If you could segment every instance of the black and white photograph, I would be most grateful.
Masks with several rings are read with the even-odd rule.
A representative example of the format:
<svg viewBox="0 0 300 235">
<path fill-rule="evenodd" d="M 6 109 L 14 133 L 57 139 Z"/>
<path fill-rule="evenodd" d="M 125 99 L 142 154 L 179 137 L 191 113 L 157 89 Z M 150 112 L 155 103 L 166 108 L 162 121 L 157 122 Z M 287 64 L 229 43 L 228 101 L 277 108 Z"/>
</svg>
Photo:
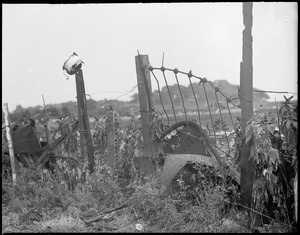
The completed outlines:
<svg viewBox="0 0 300 235">
<path fill-rule="evenodd" d="M 2 3 L 2 233 L 224 233 L 290 233 L 298 230 L 298 2 L 175 2 L 141 3 Z"/>
</svg>

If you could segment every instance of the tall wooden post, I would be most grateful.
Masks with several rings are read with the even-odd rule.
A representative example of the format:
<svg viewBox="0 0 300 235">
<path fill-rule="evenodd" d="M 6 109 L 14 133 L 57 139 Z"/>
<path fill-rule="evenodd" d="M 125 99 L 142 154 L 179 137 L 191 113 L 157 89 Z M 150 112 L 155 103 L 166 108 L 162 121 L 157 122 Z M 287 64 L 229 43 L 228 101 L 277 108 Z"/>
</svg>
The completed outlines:
<svg viewBox="0 0 300 235">
<path fill-rule="evenodd" d="M 252 25 L 253 19 L 252 14 L 253 2 L 243 2 L 243 20 L 245 27 L 243 31 L 243 45 L 241 69 L 240 84 L 240 89 L 241 115 L 241 123 L 242 133 L 245 134 L 245 128 L 247 123 L 253 116 L 253 72 L 252 49 Z M 252 195 L 253 184 L 254 178 L 255 166 L 253 161 L 249 159 L 250 153 L 251 140 L 245 145 L 245 137 L 242 144 L 241 153 L 241 203 L 247 207 L 251 208 Z"/>
<path fill-rule="evenodd" d="M 86 96 L 83 77 L 83 73 L 81 68 L 75 73 L 76 81 L 77 96 L 78 116 L 81 130 L 80 137 L 82 141 L 82 136 L 84 137 L 84 141 L 86 145 L 87 149 L 87 157 L 88 157 L 90 173 L 93 173 L 94 171 L 95 162 L 94 157 L 94 152 L 90 130 L 89 122 L 87 113 Z M 83 150 L 83 148 L 81 145 L 81 150 Z"/>
<path fill-rule="evenodd" d="M 82 109 L 82 95 L 79 94 L 82 94 L 82 86 L 79 78 L 76 77 L 76 89 L 77 97 L 76 95 L 77 101 L 77 107 L 78 115 L 79 125 L 80 143 L 80 152 L 81 158 L 80 158 L 83 163 L 85 159 L 85 148 L 86 150 L 84 143 L 83 126 Z"/>
<path fill-rule="evenodd" d="M 6 134 L 8 142 L 9 152 L 11 165 L 12 173 L 12 180 L 14 187 L 16 184 L 16 174 L 15 161 L 15 157 L 12 140 L 10 125 L 10 119 L 8 105 L 9 104 L 5 103 L 3 105 L 3 109 L 5 116 L 4 118 L 5 120 Z"/>
<path fill-rule="evenodd" d="M 150 157 L 155 158 L 158 154 L 158 146 L 153 140 L 153 134 L 151 130 L 150 123 L 151 122 L 150 117 L 151 112 L 152 108 L 152 90 L 151 85 L 150 72 L 148 69 L 144 69 L 149 63 L 148 55 L 139 55 L 135 57 L 137 77 L 138 86 L 139 100 L 141 116 L 142 131 L 143 139 L 143 146 L 144 144 L 143 153 L 144 157 Z"/>
</svg>

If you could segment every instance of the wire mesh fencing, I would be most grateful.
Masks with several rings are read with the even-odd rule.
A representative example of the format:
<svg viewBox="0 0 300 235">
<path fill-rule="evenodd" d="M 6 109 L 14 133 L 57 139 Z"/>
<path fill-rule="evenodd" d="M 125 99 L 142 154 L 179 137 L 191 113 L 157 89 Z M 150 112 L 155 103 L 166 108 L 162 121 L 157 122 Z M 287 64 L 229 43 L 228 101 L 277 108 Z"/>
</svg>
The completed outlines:
<svg viewBox="0 0 300 235">
<path fill-rule="evenodd" d="M 152 103 L 156 112 L 160 113 L 162 121 L 168 127 L 177 123 L 181 123 L 185 120 L 187 127 L 190 121 L 194 121 L 206 130 L 210 138 L 219 150 L 227 155 L 230 153 L 233 141 L 236 136 L 236 130 L 238 119 L 234 120 L 232 112 L 236 112 L 240 113 L 239 97 L 232 97 L 227 95 L 220 89 L 218 85 L 204 77 L 201 77 L 193 74 L 192 71 L 186 72 L 176 69 L 171 69 L 164 66 L 158 67 L 154 67 L 149 64 L 142 67 L 144 71 L 148 70 L 151 75 L 151 81 L 153 89 L 151 96 Z M 226 146 L 220 148 L 220 143 Z"/>
</svg>

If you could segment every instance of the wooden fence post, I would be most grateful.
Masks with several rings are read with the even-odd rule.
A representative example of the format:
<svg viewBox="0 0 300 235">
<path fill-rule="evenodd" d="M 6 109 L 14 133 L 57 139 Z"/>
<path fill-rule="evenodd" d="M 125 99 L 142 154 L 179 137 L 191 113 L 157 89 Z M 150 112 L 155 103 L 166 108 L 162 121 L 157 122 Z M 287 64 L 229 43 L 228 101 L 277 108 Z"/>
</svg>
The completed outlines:
<svg viewBox="0 0 300 235">
<path fill-rule="evenodd" d="M 252 50 L 252 23 L 253 19 L 252 14 L 253 2 L 243 2 L 243 20 L 245 27 L 243 31 L 243 51 L 241 67 L 240 88 L 239 92 L 241 105 L 241 125 L 242 133 L 245 134 L 245 130 L 247 122 L 253 117 L 253 73 Z M 249 159 L 250 155 L 250 150 L 252 139 L 245 145 L 245 137 L 242 142 L 241 153 L 241 203 L 251 209 L 252 197 L 252 192 L 254 179 L 255 173 L 254 175 L 255 165 L 253 160 Z"/>
<path fill-rule="evenodd" d="M 76 95 L 77 101 L 77 106 L 79 125 L 80 143 L 80 150 L 81 158 L 80 158 L 82 163 L 83 163 L 85 158 L 84 155 L 86 151 L 85 150 L 84 143 L 83 126 L 82 109 L 83 104 L 82 99 L 82 95 L 81 95 L 83 91 L 82 92 L 82 87 L 81 82 L 79 77 L 78 79 L 76 75 L 76 89 L 77 97 Z"/>
<path fill-rule="evenodd" d="M 3 110 L 5 115 L 4 120 L 5 118 L 6 134 L 8 142 L 9 152 L 11 165 L 12 173 L 12 182 L 15 187 L 16 183 L 16 175 L 15 160 L 15 156 L 14 152 L 12 139 L 10 125 L 10 119 L 8 105 L 9 104 L 5 103 L 3 105 Z"/>
<path fill-rule="evenodd" d="M 90 130 L 89 121 L 87 113 L 86 98 L 82 69 L 80 68 L 76 73 L 75 75 L 76 79 L 77 101 L 78 111 L 78 117 L 81 130 L 80 135 L 81 140 L 83 135 L 85 142 L 87 150 L 87 157 L 88 157 L 90 173 L 93 173 L 94 171 L 95 162 L 94 157 L 94 152 Z M 83 147 L 81 146 L 81 150 L 83 150 Z M 83 140 L 81 143 L 82 144 Z"/>
<path fill-rule="evenodd" d="M 43 125 L 45 129 L 46 135 L 46 140 L 48 145 L 50 144 L 49 139 L 48 126 L 49 116 L 47 112 L 46 107 L 44 96 L 42 94 L 44 109 L 44 116 L 46 120 L 45 121 Z"/>
<path fill-rule="evenodd" d="M 143 69 L 143 67 L 147 66 L 149 63 L 148 55 L 139 55 L 135 57 L 137 77 L 138 86 L 139 100 L 141 116 L 142 131 L 143 139 L 143 153 L 144 157 L 150 157 L 154 158 L 158 156 L 158 145 L 153 140 L 153 135 L 150 124 L 150 116 L 152 108 L 152 92 L 150 75 L 150 71 L 147 69 Z"/>
<path fill-rule="evenodd" d="M 109 111 L 107 112 L 106 127 L 107 143 L 108 157 L 106 161 L 108 166 L 109 166 L 112 168 L 114 167 L 115 159 L 115 137 L 114 118 L 114 111 Z"/>
</svg>

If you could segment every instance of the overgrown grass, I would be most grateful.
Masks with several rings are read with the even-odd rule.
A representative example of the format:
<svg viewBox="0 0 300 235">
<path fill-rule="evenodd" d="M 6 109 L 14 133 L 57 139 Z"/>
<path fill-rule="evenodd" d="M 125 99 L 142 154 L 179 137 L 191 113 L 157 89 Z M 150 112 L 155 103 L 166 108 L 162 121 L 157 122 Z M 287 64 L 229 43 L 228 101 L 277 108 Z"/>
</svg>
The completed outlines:
<svg viewBox="0 0 300 235">
<path fill-rule="evenodd" d="M 128 207 L 121 210 L 114 217 L 113 223 L 115 229 L 125 232 L 137 232 L 135 225 L 141 223 L 144 232 L 222 232 L 222 220 L 224 216 L 221 209 L 224 202 L 223 194 L 219 192 L 221 188 L 208 188 L 199 195 L 203 200 L 201 203 L 186 199 L 185 187 L 182 183 L 179 194 L 164 197 L 160 193 L 159 174 L 146 179 L 146 183 L 142 183 L 139 176 L 135 174 L 126 186 L 120 182 L 111 169 L 103 165 L 98 164 L 94 173 L 86 176 L 86 184 L 78 184 L 73 191 L 69 190 L 67 182 L 57 182 L 50 171 L 20 168 L 18 173 L 23 172 L 24 178 L 18 178 L 18 185 L 14 188 L 6 188 L 6 193 L 10 199 L 5 205 L 6 213 L 3 218 L 3 229 L 17 227 L 24 232 L 29 230 L 43 232 L 49 231 L 56 232 L 110 231 L 100 226 L 102 222 L 97 222 L 92 226 L 88 226 L 83 222 L 108 209 L 128 203 Z M 39 213 L 42 219 L 36 222 L 30 218 L 24 219 L 31 210 Z M 126 191 L 124 187 L 132 189 Z"/>
<path fill-rule="evenodd" d="M 18 186 L 7 190 L 10 200 L 5 204 L 3 212 L 3 231 L 60 232 L 103 232 L 107 231 L 122 232 L 139 232 L 136 228 L 137 223 L 142 225 L 142 232 L 250 232 L 245 226 L 246 217 L 232 207 L 228 212 L 224 213 L 226 202 L 222 187 L 207 187 L 197 195 L 200 200 L 188 200 L 186 188 L 183 183 L 177 194 L 166 196 L 160 194 L 160 188 L 159 175 L 148 178 L 146 183 L 142 183 L 138 177 L 131 180 L 127 186 L 132 189 L 130 193 L 123 190 L 117 178 L 104 167 L 100 167 L 92 175 L 88 175 L 86 184 L 77 184 L 73 192 L 69 190 L 67 185 L 55 182 L 49 172 L 39 171 L 31 175 L 34 181 L 29 178 L 19 179 Z M 125 204 L 129 206 L 113 213 L 113 220 L 109 222 L 97 221 L 91 224 L 86 224 L 85 221 L 96 216 L 109 209 Z M 41 220 L 35 221 L 29 218 L 27 220 L 23 219 L 31 210 L 41 214 Z"/>
<path fill-rule="evenodd" d="M 133 118 L 130 123 L 123 129 L 116 128 L 116 163 L 114 168 L 110 168 L 104 164 L 108 153 L 104 151 L 95 151 L 96 168 L 94 174 L 89 174 L 85 165 L 79 166 L 58 160 L 53 172 L 48 170 L 19 167 L 17 173 L 17 186 L 13 187 L 10 183 L 11 179 L 2 179 L 2 232 L 105 232 L 219 232 L 251 232 L 246 228 L 248 219 L 247 215 L 237 210 L 233 204 L 239 204 L 239 193 L 237 188 L 228 182 L 219 183 L 212 180 L 203 173 L 203 167 L 195 167 L 199 174 L 193 175 L 192 180 L 189 184 L 182 179 L 181 175 L 175 179 L 176 186 L 170 195 L 162 195 L 160 191 L 161 185 L 159 172 L 152 176 L 142 177 L 134 165 L 133 157 L 141 155 L 141 136 L 140 123 Z M 89 224 L 87 221 L 110 209 L 114 208 L 126 204 L 123 209 L 107 213 L 113 220 L 100 219 Z M 75 148 L 71 151 L 69 145 L 68 154 L 77 159 L 81 153 Z M 274 232 L 287 232 L 282 227 Z M 95 146 L 101 140 L 95 137 L 94 142 Z M 103 128 L 98 128 L 99 132 L 103 132 Z M 209 173 L 212 169 L 206 169 Z M 72 141 L 76 140 L 73 135 Z M 64 149 L 60 149 L 62 154 Z"/>
</svg>

